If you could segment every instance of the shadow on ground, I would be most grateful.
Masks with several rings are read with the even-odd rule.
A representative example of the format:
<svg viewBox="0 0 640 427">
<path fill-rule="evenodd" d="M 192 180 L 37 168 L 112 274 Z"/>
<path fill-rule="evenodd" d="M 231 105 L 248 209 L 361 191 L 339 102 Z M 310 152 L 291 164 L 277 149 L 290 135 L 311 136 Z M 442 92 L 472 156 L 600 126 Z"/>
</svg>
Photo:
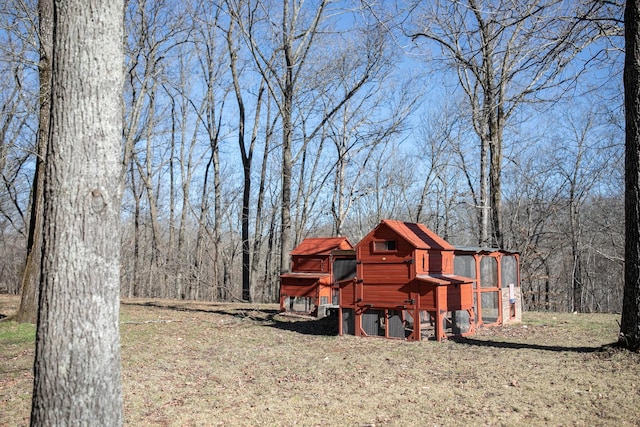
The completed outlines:
<svg viewBox="0 0 640 427">
<path fill-rule="evenodd" d="M 188 305 L 188 303 L 182 304 L 166 304 L 161 302 L 147 301 L 122 301 L 121 305 L 152 307 L 172 310 L 184 312 L 211 313 L 220 314 L 260 321 L 268 320 L 280 312 L 274 309 L 257 309 L 249 306 L 241 308 L 229 308 L 228 304 L 207 303 L 205 307 L 196 307 Z"/>
<path fill-rule="evenodd" d="M 268 327 L 307 335 L 324 336 L 338 336 L 338 317 L 335 315 L 317 319 L 309 316 L 300 316 L 288 313 L 282 313 L 277 309 L 268 309 L 238 304 L 237 308 L 226 304 L 206 303 L 206 305 L 194 306 L 187 303 L 165 303 L 154 301 L 122 301 L 121 305 L 153 307 L 184 312 L 209 313 L 230 316 L 238 319 L 249 320 Z M 539 344 L 481 339 L 470 337 L 454 337 L 449 339 L 461 345 L 469 346 L 519 350 L 526 349 L 555 352 L 594 353 L 600 353 L 610 351 L 616 347 L 616 343 L 597 347 L 581 346 L 576 347 L 566 346 L 543 345 Z"/>
<path fill-rule="evenodd" d="M 338 321 L 337 316 L 330 316 L 318 319 L 307 316 L 299 316 L 292 314 L 282 314 L 278 309 L 272 309 L 258 308 L 249 306 L 243 307 L 230 308 L 228 304 L 207 303 L 206 306 L 195 307 L 187 304 L 173 303 L 166 304 L 161 302 L 149 301 L 122 301 L 121 305 L 132 306 L 154 307 L 184 312 L 207 313 L 230 316 L 236 318 L 250 320 L 262 324 L 266 326 L 307 335 L 330 336 L 334 336 L 338 335 Z"/>
<path fill-rule="evenodd" d="M 545 351 L 558 352 L 592 353 L 607 351 L 615 345 L 615 343 L 603 346 L 592 347 L 582 346 L 575 347 L 565 346 L 555 346 L 516 342 L 508 342 L 492 340 L 483 340 L 466 337 L 455 337 L 451 339 L 457 343 L 465 345 L 481 347 L 490 347 L 504 349 L 512 349 L 516 350 L 521 349 L 528 349 Z"/>
<path fill-rule="evenodd" d="M 279 318 L 275 318 L 273 323 L 268 325 L 268 326 L 279 329 L 307 335 L 326 336 L 338 336 L 338 320 L 337 316 L 329 316 L 324 318 L 314 319 L 316 318 L 300 320 L 282 320 Z"/>
</svg>

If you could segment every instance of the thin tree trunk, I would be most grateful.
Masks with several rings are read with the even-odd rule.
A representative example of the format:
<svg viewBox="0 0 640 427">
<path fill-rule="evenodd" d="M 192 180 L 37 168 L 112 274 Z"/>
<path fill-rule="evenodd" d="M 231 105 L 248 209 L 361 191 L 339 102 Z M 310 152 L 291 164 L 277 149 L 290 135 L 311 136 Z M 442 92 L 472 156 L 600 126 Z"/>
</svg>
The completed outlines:
<svg viewBox="0 0 640 427">
<path fill-rule="evenodd" d="M 182 286 L 182 277 L 181 273 L 182 265 L 179 260 L 181 252 L 180 244 L 181 232 L 183 224 L 181 220 L 178 242 L 178 247 L 176 251 L 175 244 L 176 240 L 175 207 L 176 192 L 175 183 L 175 167 L 176 141 L 176 111 L 175 100 L 173 96 L 169 95 L 171 99 L 171 133 L 170 144 L 169 167 L 169 216 L 168 225 L 169 237 L 165 257 L 167 268 L 174 268 L 175 272 L 175 288 L 179 291 L 176 293 L 180 296 L 180 290 Z M 184 143 L 184 138 L 181 139 Z"/>
<path fill-rule="evenodd" d="M 292 87 L 288 91 L 291 95 L 285 96 L 283 116 L 282 160 L 281 179 L 282 179 L 281 206 L 281 224 L 280 241 L 281 245 L 280 258 L 280 269 L 281 273 L 287 272 L 290 268 L 289 253 L 292 249 L 291 244 L 291 186 L 292 164 L 292 150 L 291 145 L 293 129 L 292 126 Z"/>
<path fill-rule="evenodd" d="M 550 268 L 548 262 L 545 262 L 545 284 L 544 303 L 544 307 L 545 311 L 550 311 L 551 307 L 550 306 L 550 291 L 551 293 L 550 287 L 551 289 L 550 279 L 551 273 Z"/>
<path fill-rule="evenodd" d="M 262 217 L 265 194 L 265 190 L 267 182 L 267 169 L 269 157 L 271 139 L 273 134 L 273 126 L 268 126 L 271 122 L 271 105 L 267 99 L 267 109 L 265 123 L 267 123 L 267 129 L 265 137 L 260 177 L 259 186 L 257 197 L 255 219 L 256 217 L 254 234 L 253 257 L 251 265 L 252 269 L 252 277 L 255 279 L 259 270 L 260 255 L 263 242 L 262 236 L 263 232 L 263 222 Z M 270 285 L 269 278 L 266 274 L 263 277 L 262 302 L 271 301 L 272 296 L 269 290 Z M 272 256 L 268 251 L 266 257 Z"/>
<path fill-rule="evenodd" d="M 504 240 L 502 230 L 501 211 L 502 207 L 501 200 L 501 183 L 502 149 L 502 139 L 501 135 L 495 135 L 490 147 L 490 177 L 489 181 L 490 185 L 490 210 L 492 234 L 491 244 L 496 247 L 503 248 Z M 499 132 L 498 128 L 495 132 Z"/>
<path fill-rule="evenodd" d="M 133 270 L 130 284 L 129 285 L 129 297 L 140 297 L 140 276 L 139 272 L 140 266 L 140 216 L 141 212 L 140 203 L 141 198 L 136 185 L 134 172 L 135 166 L 133 162 L 130 162 L 131 188 L 134 200 L 134 235 L 133 237 L 134 241 L 132 265 Z"/>
<path fill-rule="evenodd" d="M 213 230 L 212 230 L 214 241 L 214 261 L 215 269 L 218 269 L 221 257 L 221 203 L 221 182 L 220 173 L 219 148 L 216 139 L 216 143 L 212 150 L 214 199 L 214 213 Z M 218 298 L 221 300 L 227 300 L 227 295 L 226 288 L 223 281 L 216 275 L 216 280 L 218 284 Z"/>
<path fill-rule="evenodd" d="M 265 264 L 264 277 L 268 287 L 267 292 L 267 299 L 274 302 L 278 300 L 280 295 L 277 295 L 276 287 L 278 289 L 280 288 L 275 286 L 277 281 L 273 272 L 273 268 L 277 263 L 277 268 L 279 268 L 281 264 L 281 260 L 279 260 L 273 256 L 274 250 L 279 246 L 276 235 L 276 219 L 277 213 L 274 211 L 270 222 L 269 231 L 267 239 L 267 254 L 265 258 Z"/>
<path fill-rule="evenodd" d="M 234 45 L 234 33 L 235 23 L 234 19 L 239 19 L 239 15 L 235 14 L 230 21 L 227 33 L 227 43 L 230 56 L 230 66 L 233 83 L 238 109 L 238 141 L 243 168 L 243 193 L 241 217 L 242 263 L 242 300 L 251 302 L 251 248 L 249 238 L 250 217 L 251 175 L 253 154 L 253 150 L 257 136 L 257 132 L 259 124 L 261 100 L 264 89 L 262 83 L 257 98 L 255 120 L 251 139 L 248 150 L 245 144 L 245 107 L 241 89 L 237 66 L 237 51 Z"/>
<path fill-rule="evenodd" d="M 193 165 L 193 151 L 198 138 L 198 127 L 195 128 L 188 147 L 188 153 L 184 152 L 187 138 L 184 131 L 187 127 L 186 102 L 182 109 L 183 113 L 182 122 L 181 126 L 182 130 L 180 150 L 180 161 L 179 161 L 181 173 L 182 193 L 180 224 L 179 228 L 177 250 L 174 257 L 176 280 L 178 287 L 181 291 L 176 295 L 181 299 L 193 299 L 195 289 L 193 277 L 193 274 L 184 274 L 185 267 L 189 266 L 187 242 L 188 213 L 191 208 L 189 197 L 191 190 L 191 184 L 194 170 Z"/>
<path fill-rule="evenodd" d="M 38 7 L 40 51 L 39 74 L 40 85 L 39 102 L 39 125 L 37 137 L 37 147 L 36 166 L 31 195 L 31 207 L 27 247 L 27 254 L 21 287 L 21 302 L 15 317 L 15 321 L 35 324 L 37 320 L 42 239 L 44 164 L 48 142 L 51 105 L 51 65 L 53 42 L 53 0 L 38 0 Z"/>
<path fill-rule="evenodd" d="M 487 172 L 488 166 L 488 143 L 481 139 L 480 162 L 480 180 L 479 203 L 478 209 L 480 210 L 479 215 L 480 234 L 479 239 L 479 246 L 488 246 L 490 240 L 489 225 L 490 211 L 491 207 L 489 203 L 489 199 L 488 195 L 489 191 L 489 176 Z"/>
</svg>

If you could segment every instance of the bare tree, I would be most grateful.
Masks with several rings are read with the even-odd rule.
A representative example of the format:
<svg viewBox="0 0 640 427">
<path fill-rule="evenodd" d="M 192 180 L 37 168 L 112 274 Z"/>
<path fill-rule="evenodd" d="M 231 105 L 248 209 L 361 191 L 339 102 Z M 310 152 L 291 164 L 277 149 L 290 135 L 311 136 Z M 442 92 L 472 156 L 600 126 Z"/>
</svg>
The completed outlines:
<svg viewBox="0 0 640 427">
<path fill-rule="evenodd" d="M 188 27 L 185 23 L 186 17 L 179 8 L 164 1 L 135 0 L 127 3 L 126 12 L 127 37 L 126 42 L 126 77 L 124 91 L 125 115 L 124 119 L 123 175 L 129 175 L 130 185 L 125 186 L 125 197 L 129 197 L 129 190 L 137 193 L 131 195 L 134 205 L 132 209 L 137 217 L 133 219 L 138 235 L 134 236 L 134 249 L 139 258 L 125 258 L 125 263 L 131 263 L 131 267 L 126 269 L 130 276 L 147 279 L 143 284 L 133 283 L 134 287 L 157 290 L 156 296 L 176 296 L 173 279 L 175 275 L 171 270 L 175 248 L 167 244 L 163 219 L 165 203 L 163 199 L 166 182 L 162 177 L 167 172 L 171 148 L 160 135 L 170 133 L 168 121 L 179 122 L 179 119 L 169 115 L 182 113 L 176 109 L 171 110 L 172 100 L 167 96 L 166 83 L 171 80 L 170 73 L 173 69 L 176 47 L 183 45 L 188 38 Z M 171 221 L 169 228 L 170 239 L 175 236 L 175 221 Z M 174 214 L 175 206 L 169 206 L 170 215 Z M 169 190 L 170 197 L 174 195 L 172 186 Z M 172 129 L 180 134 L 180 127 Z"/>
<path fill-rule="evenodd" d="M 570 273 L 571 304 L 568 310 L 581 312 L 586 310 L 585 294 L 589 280 L 589 271 L 586 266 L 590 251 L 588 241 L 594 237 L 594 231 L 586 232 L 589 218 L 584 215 L 583 210 L 587 209 L 594 198 L 594 189 L 602 182 L 603 176 L 610 174 L 615 165 L 611 164 L 615 158 L 609 154 L 604 146 L 612 144 L 598 129 L 597 117 L 594 111 L 586 111 L 578 107 L 575 101 L 574 106 L 578 113 L 565 112 L 560 114 L 561 120 L 557 127 L 557 135 L 553 144 L 556 148 L 548 160 L 553 163 L 553 170 L 561 180 L 561 194 L 563 198 L 563 211 L 567 213 L 568 221 L 559 231 L 567 237 L 571 261 L 565 264 L 571 266 Z"/>
<path fill-rule="evenodd" d="M 433 230 L 446 239 L 455 236 L 459 240 L 464 241 L 463 235 L 476 228 L 474 222 L 462 221 L 460 213 L 466 211 L 468 206 L 476 206 L 478 198 L 473 184 L 474 164 L 468 157 L 475 158 L 470 152 L 468 143 L 470 130 L 462 107 L 454 94 L 448 94 L 433 112 L 432 105 L 426 106 L 417 130 L 419 138 L 415 148 L 418 155 L 416 160 L 420 165 L 420 170 L 415 179 L 421 183 L 421 188 L 413 194 L 413 199 L 418 201 L 408 209 L 412 221 L 426 223 Z"/>
<path fill-rule="evenodd" d="M 318 190 L 324 186 L 324 181 L 328 180 L 332 186 L 330 213 L 333 221 L 333 233 L 341 236 L 345 232 L 344 227 L 351 211 L 356 205 L 357 200 L 365 196 L 369 190 L 376 190 L 361 184 L 366 183 L 366 175 L 372 172 L 368 166 L 374 161 L 377 146 L 383 146 L 393 139 L 399 137 L 404 129 L 407 118 L 413 110 L 421 91 L 416 91 L 412 84 L 392 83 L 395 77 L 389 68 L 383 66 L 379 71 L 381 76 L 375 79 L 375 83 L 368 85 L 356 96 L 347 102 L 344 107 L 328 125 L 325 138 L 331 141 L 335 150 L 335 159 L 332 164 L 328 176 L 318 185 Z M 360 45 L 354 43 L 353 49 L 358 50 Z M 346 74 L 353 74 L 349 70 L 345 69 Z M 352 56 L 345 52 L 345 57 Z"/>
<path fill-rule="evenodd" d="M 608 29 L 600 25 L 592 25 L 593 19 L 606 6 L 601 2 L 576 3 L 574 8 L 559 0 L 513 1 L 486 2 L 481 0 L 467 0 L 460 2 L 438 1 L 416 4 L 410 13 L 411 23 L 408 32 L 414 41 L 423 38 L 435 42 L 441 53 L 439 58 L 448 66 L 456 70 L 460 86 L 467 96 L 474 129 L 480 141 L 480 172 L 478 221 L 480 225 L 479 243 L 503 246 L 503 235 L 501 213 L 501 184 L 504 132 L 508 121 L 523 103 L 542 100 L 546 95 L 555 98 L 575 79 L 577 72 L 570 69 L 578 53 L 595 40 L 607 34 Z"/>
<path fill-rule="evenodd" d="M 0 247 L 3 252 L 3 262 L 0 268 L 0 290 L 18 295 L 21 290 L 22 277 L 25 265 L 25 247 L 28 246 L 30 192 L 34 175 L 33 170 L 37 150 L 35 146 L 37 137 L 38 103 L 38 63 L 32 59 L 38 56 L 37 18 L 35 13 L 37 2 L 32 0 L 10 0 L 3 3 L 0 9 L 0 37 L 2 41 L 0 48 Z M 22 311 L 18 318 L 23 318 L 22 313 L 28 312 L 27 321 L 35 322 L 35 305 L 38 298 L 31 292 L 25 292 L 31 309 Z"/>
<path fill-rule="evenodd" d="M 123 1 L 82 1 L 54 2 L 52 80 L 50 137 L 46 161 L 44 197 L 44 233 L 39 310 L 37 329 L 31 425 L 123 425 L 123 414 L 120 369 L 119 330 L 120 243 L 112 237 L 119 234 L 121 187 L 121 169 L 122 103 L 119 89 L 123 82 Z"/>
<path fill-rule="evenodd" d="M 243 190 L 241 220 L 242 257 L 242 300 L 251 301 L 251 277 L 253 270 L 251 266 L 251 244 L 249 239 L 253 156 L 260 127 L 261 110 L 265 88 L 264 75 L 261 80 L 256 97 L 253 125 L 250 139 L 247 144 L 245 133 L 247 125 L 245 96 L 241 87 L 240 70 L 238 66 L 240 46 L 235 34 L 236 28 L 243 18 L 243 13 L 249 5 L 244 1 L 234 2 L 227 0 L 226 4 L 230 18 L 226 34 L 230 63 L 231 74 L 238 110 L 238 143 L 241 157 L 243 172 Z M 260 239 L 256 234 L 253 239 Z"/>
<path fill-rule="evenodd" d="M 268 170 L 271 148 L 275 132 L 275 128 L 278 122 L 277 114 L 273 118 L 272 111 L 272 99 L 266 96 L 264 102 L 266 111 L 263 150 L 263 155 L 261 161 L 259 186 L 255 208 L 255 222 L 253 250 L 251 265 L 251 276 L 254 283 L 262 288 L 256 290 L 264 301 L 275 301 L 278 297 L 278 291 L 276 286 L 279 269 L 274 267 L 274 261 L 273 252 L 276 245 L 275 240 L 276 209 L 265 208 L 269 183 Z M 264 252 L 264 259 L 261 267 L 260 263 L 262 252 Z M 268 247 L 264 250 L 265 239 Z M 262 270 L 261 281 L 258 276 Z M 265 236 L 265 228 L 268 229 Z M 270 224 L 266 228 L 265 224 Z"/>
<path fill-rule="evenodd" d="M 372 46 L 351 85 L 346 91 L 342 92 L 342 88 L 335 89 L 329 84 L 329 80 L 318 81 L 318 73 L 310 70 L 310 59 L 322 49 L 320 38 L 324 35 L 320 30 L 326 22 L 328 1 L 323 0 L 310 7 L 304 1 L 283 1 L 281 11 L 269 10 L 262 1 L 249 6 L 250 18 L 241 28 L 246 40 L 249 45 L 257 67 L 266 82 L 269 93 L 277 106 L 282 128 L 281 188 L 280 249 L 280 271 L 289 270 L 289 254 L 293 240 L 293 228 L 291 215 L 292 199 L 292 175 L 295 165 L 303 158 L 307 145 L 320 135 L 325 125 L 371 78 L 379 64 L 382 51 L 379 46 Z M 296 134 L 296 124 L 301 125 L 303 120 L 301 116 L 317 111 L 318 106 L 313 102 L 324 99 L 317 94 L 336 89 L 342 95 L 334 98 L 336 102 L 323 108 L 312 126 L 306 121 L 304 135 Z M 299 142 L 297 153 L 294 149 L 295 142 Z M 264 32 L 260 34 L 261 23 Z"/>
<path fill-rule="evenodd" d="M 196 9 L 200 14 L 196 17 L 195 42 L 198 47 L 198 61 L 202 80 L 205 90 L 201 109 L 197 116 L 205 129 L 205 138 L 208 143 L 208 160 L 206 165 L 197 236 L 197 252 L 202 246 L 205 234 L 210 233 L 213 241 L 213 283 L 217 300 L 226 300 L 228 291 L 219 272 L 221 261 L 223 264 L 222 247 L 222 219 L 223 201 L 222 176 L 220 154 L 222 138 L 221 133 L 226 99 L 231 88 L 225 87 L 220 94 L 217 86 L 228 85 L 227 81 L 222 82 L 223 69 L 230 65 L 224 58 L 226 54 L 227 45 L 224 39 L 224 31 L 219 29 L 222 10 L 219 4 L 204 2 L 202 10 Z M 210 193 L 213 189 L 213 217 L 211 231 L 207 225 L 211 208 Z"/>
<path fill-rule="evenodd" d="M 625 246 L 625 282 L 619 344 L 631 350 L 636 351 L 640 349 L 640 176 L 640 24 L 640 0 L 630 0 L 626 2 L 624 19 L 625 25 L 625 65 L 624 69 L 625 111 L 626 127 L 625 148 L 625 233 L 626 237 Z"/>
<path fill-rule="evenodd" d="M 510 237 L 511 247 L 518 248 L 521 254 L 521 285 L 523 289 L 523 302 L 526 308 L 532 310 L 555 310 L 557 299 L 553 295 L 553 284 L 560 281 L 552 271 L 553 255 L 561 250 L 554 236 L 558 234 L 553 225 L 554 220 L 561 214 L 560 189 L 554 185 L 555 175 L 550 172 L 550 168 L 546 159 L 542 159 L 535 153 L 530 155 L 523 153 L 520 157 L 510 186 L 514 194 L 506 196 L 506 229 Z"/>
<path fill-rule="evenodd" d="M 311 47 L 317 34 L 317 30 L 324 16 L 327 1 L 322 0 L 307 18 L 303 1 L 287 1 L 282 2 L 280 25 L 276 27 L 274 19 L 272 29 L 278 38 L 273 49 L 278 55 L 278 62 L 272 60 L 273 53 L 265 52 L 264 46 L 259 43 L 260 37 L 255 31 L 256 22 L 252 20 L 245 24 L 243 31 L 246 36 L 257 65 L 267 84 L 270 92 L 277 104 L 282 124 L 282 170 L 280 236 L 280 263 L 281 271 L 289 271 L 289 252 L 291 248 L 291 186 L 293 165 L 294 101 Z M 259 3 L 251 5 L 252 17 L 255 17 L 255 12 L 265 6 Z"/>
</svg>

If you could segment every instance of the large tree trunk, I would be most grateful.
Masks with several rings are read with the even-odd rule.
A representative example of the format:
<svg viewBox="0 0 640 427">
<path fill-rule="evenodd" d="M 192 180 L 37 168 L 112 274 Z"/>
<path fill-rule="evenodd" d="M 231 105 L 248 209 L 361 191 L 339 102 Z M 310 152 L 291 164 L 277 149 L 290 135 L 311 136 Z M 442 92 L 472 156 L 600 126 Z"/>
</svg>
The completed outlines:
<svg viewBox="0 0 640 427">
<path fill-rule="evenodd" d="M 620 336 L 620 344 L 632 350 L 636 351 L 640 349 L 640 175 L 640 30 L 639 26 L 640 18 L 640 0 L 628 0 L 625 7 L 625 56 L 624 77 L 625 99 L 626 136 L 625 183 L 625 232 L 626 236 L 625 251 L 625 281 Z"/>
<path fill-rule="evenodd" d="M 54 23 L 51 132 L 46 162 L 44 197 L 44 235 L 34 377 L 31 424 L 35 426 L 70 425 L 120 426 L 123 422 L 118 321 L 119 307 L 120 244 L 119 235 L 122 120 L 121 92 L 123 65 L 123 2 L 111 0 L 72 0 L 54 3 Z"/>
<path fill-rule="evenodd" d="M 38 7 L 40 51 L 39 74 L 40 85 L 39 102 L 39 125 L 36 144 L 37 152 L 35 174 L 33 182 L 31 197 L 31 207 L 27 246 L 27 254 L 21 287 L 21 302 L 15 318 L 17 322 L 31 323 L 35 324 L 37 320 L 39 289 L 39 279 L 42 243 L 42 233 L 44 170 L 44 160 L 48 143 L 50 111 L 51 103 L 51 69 L 53 34 L 53 0 L 39 0 Z"/>
</svg>

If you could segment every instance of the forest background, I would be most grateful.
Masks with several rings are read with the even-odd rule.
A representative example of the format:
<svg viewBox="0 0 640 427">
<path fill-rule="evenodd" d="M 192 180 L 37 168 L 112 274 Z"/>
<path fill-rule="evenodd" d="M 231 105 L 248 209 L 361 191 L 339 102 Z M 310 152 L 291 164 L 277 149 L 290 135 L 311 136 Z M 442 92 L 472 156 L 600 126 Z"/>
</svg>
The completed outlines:
<svg viewBox="0 0 640 427">
<path fill-rule="evenodd" d="M 127 1 L 125 9 L 125 79 L 122 92 L 125 111 L 122 145 L 122 173 L 125 179 L 122 213 L 122 251 L 121 296 L 267 302 L 277 298 L 279 273 L 287 268 L 290 250 L 306 236 L 346 235 L 355 244 L 385 217 L 423 223 L 454 245 L 497 246 L 521 252 L 521 280 L 525 309 L 565 311 L 621 311 L 624 249 L 624 151 L 622 2 L 586 1 L 439 1 L 427 2 L 214 0 L 162 1 Z M 0 7 L 0 176 L 0 292 L 19 293 L 26 255 L 36 161 L 39 101 L 37 8 L 34 0 L 9 0 Z"/>
</svg>

